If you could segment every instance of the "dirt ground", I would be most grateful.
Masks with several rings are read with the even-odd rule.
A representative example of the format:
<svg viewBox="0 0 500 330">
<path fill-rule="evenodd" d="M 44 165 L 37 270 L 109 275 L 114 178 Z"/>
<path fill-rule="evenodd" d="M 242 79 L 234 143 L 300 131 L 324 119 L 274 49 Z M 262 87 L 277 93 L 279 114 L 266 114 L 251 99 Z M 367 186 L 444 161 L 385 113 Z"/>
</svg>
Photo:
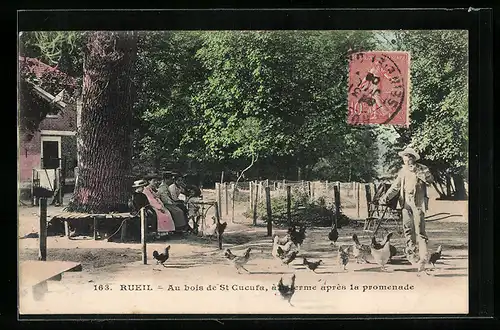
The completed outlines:
<svg viewBox="0 0 500 330">
<path fill-rule="evenodd" d="M 430 250 L 435 250 L 438 245 L 443 246 L 443 257 L 427 275 L 417 276 L 416 270 L 402 256 L 403 238 L 396 234 L 391 241 L 398 249 L 398 254 L 384 273 L 376 264 L 358 264 L 351 258 L 345 272 L 337 263 L 338 246 L 351 243 L 352 233 L 357 233 L 361 241 L 368 243 L 370 237 L 356 221 L 339 229 L 340 237 L 335 247 L 328 239 L 329 228 L 308 228 L 298 259 L 289 267 L 281 265 L 271 255 L 271 238 L 266 236 L 266 228 L 261 224 L 255 227 L 241 215 L 247 205 L 236 205 L 235 210 L 235 223 L 230 223 L 230 217 L 223 208 L 222 220 L 229 223 L 224 236 L 223 249 L 230 248 L 236 254 L 242 254 L 247 247 L 252 247 L 251 258 L 247 266 L 249 273 L 238 274 L 234 267 L 224 258 L 215 241 L 197 237 L 175 238 L 147 245 L 148 262 L 145 266 L 141 260 L 140 244 L 108 242 L 82 238 L 69 240 L 65 237 L 48 237 L 48 260 L 79 261 L 84 269 L 80 272 L 65 273 L 61 281 L 48 281 L 48 293 L 43 301 L 35 302 L 28 295 L 20 298 L 20 314 L 37 314 L 146 313 L 201 314 L 208 313 L 237 314 L 256 313 L 380 314 L 415 313 L 468 313 L 468 227 L 467 202 L 437 201 L 431 196 L 426 225 Z M 20 206 L 19 211 L 19 236 L 36 230 L 38 221 L 37 207 Z M 297 289 L 292 301 L 293 306 L 280 299 L 273 287 L 283 275 L 285 279 L 295 272 Z M 19 239 L 19 260 L 36 260 L 38 253 L 38 238 Z M 152 250 L 163 250 L 168 243 L 171 255 L 164 268 L 152 259 Z M 323 261 L 316 274 L 301 266 L 301 257 Z M 61 212 L 61 208 L 50 206 L 48 216 Z M 346 216 L 356 218 L 357 210 L 345 209 Z M 141 291 L 130 291 L 129 285 L 141 285 Z M 273 233 L 284 235 L 285 229 L 275 229 Z M 204 192 L 208 200 L 213 197 L 213 192 Z M 383 230 L 377 236 L 381 237 L 387 232 Z M 360 209 L 361 219 L 366 211 Z"/>
</svg>

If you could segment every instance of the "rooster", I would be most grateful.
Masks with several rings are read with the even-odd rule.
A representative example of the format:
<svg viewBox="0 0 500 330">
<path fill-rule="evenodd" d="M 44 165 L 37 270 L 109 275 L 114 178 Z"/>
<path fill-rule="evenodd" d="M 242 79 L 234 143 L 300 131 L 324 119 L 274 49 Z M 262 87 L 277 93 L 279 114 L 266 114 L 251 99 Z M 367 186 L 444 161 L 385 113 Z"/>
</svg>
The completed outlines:
<svg viewBox="0 0 500 330">
<path fill-rule="evenodd" d="M 235 255 L 228 249 L 226 250 L 225 255 L 226 258 L 231 261 L 236 268 L 239 274 L 241 273 L 240 270 L 242 269 L 249 273 L 249 272 L 244 266 L 248 261 L 250 258 L 250 253 L 252 249 L 251 248 L 247 248 L 243 256 L 239 256 Z"/>
<path fill-rule="evenodd" d="M 386 265 L 391 257 L 391 251 L 389 241 L 393 234 L 392 232 L 387 234 L 384 240 L 381 244 L 377 242 L 375 236 L 372 237 L 371 249 L 371 253 L 376 263 L 380 265 L 382 270 L 386 270 Z"/>
<path fill-rule="evenodd" d="M 431 254 L 429 258 L 429 264 L 432 264 L 434 268 L 435 266 L 436 261 L 441 258 L 442 247 L 443 246 L 439 245 L 436 251 Z"/>
<path fill-rule="evenodd" d="M 316 272 L 316 269 L 322 264 L 322 260 L 319 260 L 315 262 L 309 261 L 304 257 L 303 260 L 303 265 L 304 265 L 310 270 L 314 272 Z"/>
<path fill-rule="evenodd" d="M 204 235 L 209 236 L 210 240 L 219 233 L 220 233 L 221 237 L 227 226 L 227 222 L 219 223 L 215 221 L 213 224 L 204 231 Z"/>
<path fill-rule="evenodd" d="M 347 265 L 349 261 L 349 257 L 348 248 L 344 248 L 344 250 L 341 246 L 339 249 L 338 259 L 339 265 L 343 266 L 343 270 L 346 270 L 346 265 Z"/>
<path fill-rule="evenodd" d="M 278 291 L 283 299 L 286 300 L 293 308 L 293 306 L 290 302 L 295 292 L 295 280 L 296 276 L 294 273 L 291 278 L 291 283 L 287 285 L 286 286 L 283 282 L 283 276 L 279 281 L 277 287 Z"/>
<path fill-rule="evenodd" d="M 154 250 L 153 253 L 153 257 L 156 261 L 157 259 L 157 265 L 160 264 L 165 267 L 167 267 L 163 264 L 169 259 L 169 253 L 170 245 L 168 245 L 163 253 L 159 253 L 158 251 Z"/>
<path fill-rule="evenodd" d="M 331 230 L 328 235 L 329 240 L 332 241 L 332 245 L 335 245 L 339 237 L 339 234 L 337 230 L 337 226 L 338 225 L 334 224 Z"/>
<path fill-rule="evenodd" d="M 397 254 L 397 250 L 396 247 L 390 244 L 389 243 L 390 255 L 389 262 L 391 261 L 392 257 L 396 255 Z M 378 243 L 373 236 L 372 241 L 372 245 L 375 246 L 376 249 L 380 249 L 385 243 L 386 241 L 385 239 L 382 243 Z M 392 233 L 391 234 L 392 236 Z"/>
<path fill-rule="evenodd" d="M 290 240 L 300 249 L 300 248 L 302 244 L 305 239 L 306 226 L 300 226 L 298 232 L 296 228 L 297 227 L 293 226 L 288 229 L 288 235 L 290 236 Z"/>
<path fill-rule="evenodd" d="M 365 244 L 361 244 L 357 236 L 358 235 L 354 233 L 352 237 L 354 243 L 352 247 L 353 255 L 356 259 L 359 264 L 361 260 L 364 263 L 369 263 L 366 258 L 367 256 L 371 254 L 371 250 L 370 246 Z"/>
</svg>

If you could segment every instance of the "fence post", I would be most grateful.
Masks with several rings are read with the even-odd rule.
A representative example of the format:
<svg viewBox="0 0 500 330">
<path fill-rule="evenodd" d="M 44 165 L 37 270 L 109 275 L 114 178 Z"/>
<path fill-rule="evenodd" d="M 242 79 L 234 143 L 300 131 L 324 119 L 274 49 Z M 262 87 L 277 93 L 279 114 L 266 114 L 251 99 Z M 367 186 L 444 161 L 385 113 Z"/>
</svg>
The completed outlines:
<svg viewBox="0 0 500 330">
<path fill-rule="evenodd" d="M 146 240 L 146 236 L 147 228 L 145 212 L 144 208 L 140 208 L 141 232 L 141 239 L 142 251 L 141 249 L 142 255 L 142 261 L 145 266 L 147 263 L 147 257 Z"/>
<path fill-rule="evenodd" d="M 335 227 L 337 228 L 339 217 L 340 219 L 340 190 L 338 185 L 335 185 L 334 188 L 334 192 L 335 210 Z"/>
<path fill-rule="evenodd" d="M 357 215 L 358 220 L 360 217 L 360 188 L 359 190 L 360 183 L 357 183 L 356 181 L 355 186 L 356 187 L 355 190 L 356 201 Z"/>
<path fill-rule="evenodd" d="M 288 226 L 291 227 L 291 187 L 289 184 L 287 187 L 286 185 L 287 199 L 287 218 Z"/>
<path fill-rule="evenodd" d="M 38 260 L 46 261 L 47 251 L 47 197 L 40 197 L 39 200 L 39 253 Z"/>
<path fill-rule="evenodd" d="M 371 189 L 370 184 L 365 184 L 365 192 L 367 204 L 367 216 L 370 217 L 372 216 L 371 211 L 371 203 L 372 199 L 371 194 Z"/>
<path fill-rule="evenodd" d="M 220 214 L 219 210 L 220 204 L 219 206 L 217 201 L 215 204 L 215 212 L 216 224 L 217 228 L 221 228 L 220 227 Z M 217 229 L 217 234 L 218 244 L 219 250 L 222 250 L 222 236 L 219 230 Z"/>
<path fill-rule="evenodd" d="M 267 214 L 267 236 L 272 236 L 272 209 L 271 205 L 270 188 L 268 185 L 267 187 L 265 187 L 266 202 Z"/>
<path fill-rule="evenodd" d="M 225 201 L 226 215 L 230 214 L 229 213 L 229 206 L 228 185 L 226 181 L 224 184 L 225 197 Z"/>
<path fill-rule="evenodd" d="M 253 210 L 254 201 L 253 198 L 254 200 L 253 187 L 253 182 L 251 181 L 249 181 L 249 186 L 250 202 L 250 209 Z"/>
<path fill-rule="evenodd" d="M 259 187 L 255 187 L 255 198 L 253 208 L 253 225 L 256 226 L 257 224 L 257 209 L 258 203 L 257 201 L 259 189 L 256 189 Z"/>
<path fill-rule="evenodd" d="M 222 219 L 222 213 L 221 204 L 222 199 L 221 192 L 221 185 L 220 183 L 216 183 L 217 202 L 217 204 L 219 215 Z"/>
<path fill-rule="evenodd" d="M 236 184 L 234 183 L 233 182 L 231 186 L 232 196 L 231 200 L 232 208 L 232 212 L 231 223 L 234 223 L 234 214 L 235 198 L 235 192 Z"/>
</svg>

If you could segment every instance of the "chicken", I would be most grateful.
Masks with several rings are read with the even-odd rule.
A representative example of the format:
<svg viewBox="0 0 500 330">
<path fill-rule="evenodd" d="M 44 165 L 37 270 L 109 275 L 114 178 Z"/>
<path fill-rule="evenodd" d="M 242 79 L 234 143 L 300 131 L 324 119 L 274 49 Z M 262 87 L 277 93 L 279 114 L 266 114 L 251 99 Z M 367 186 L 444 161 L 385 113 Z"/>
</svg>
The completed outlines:
<svg viewBox="0 0 500 330">
<path fill-rule="evenodd" d="M 239 274 L 241 269 L 245 270 L 248 274 L 249 272 L 244 266 L 248 261 L 250 258 L 250 253 L 252 249 L 251 248 L 247 248 L 243 256 L 239 256 L 235 255 L 228 249 L 226 250 L 225 255 L 226 258 L 231 261 L 236 268 Z"/>
<path fill-rule="evenodd" d="M 349 260 L 349 255 L 348 250 L 347 248 L 343 249 L 341 246 L 339 249 L 338 259 L 339 265 L 343 266 L 343 270 L 346 270 L 346 265 L 348 264 Z"/>
<path fill-rule="evenodd" d="M 215 234 L 217 235 L 217 233 L 222 236 L 227 226 L 227 222 L 222 222 L 224 223 L 217 223 Z"/>
<path fill-rule="evenodd" d="M 288 235 L 290 236 L 290 240 L 300 249 L 301 246 L 306 237 L 305 235 L 306 227 L 304 226 L 300 226 L 299 230 L 297 232 L 296 226 L 291 226 L 288 231 Z"/>
<path fill-rule="evenodd" d="M 329 240 L 332 241 L 332 245 L 335 245 L 339 237 L 339 234 L 336 227 L 336 224 L 334 224 L 331 230 L 328 235 Z"/>
<path fill-rule="evenodd" d="M 169 259 L 169 253 L 170 245 L 168 245 L 163 253 L 159 253 L 158 251 L 154 250 L 153 253 L 153 257 L 156 261 L 157 259 L 157 264 L 161 264 L 162 266 L 167 267 L 163 264 Z"/>
<path fill-rule="evenodd" d="M 288 233 L 287 235 L 283 237 L 279 237 L 279 236 L 275 234 L 273 237 L 273 243 L 276 237 L 278 237 L 277 243 L 281 245 L 283 245 L 289 242 L 290 240 L 290 236 Z"/>
<path fill-rule="evenodd" d="M 436 251 L 431 254 L 429 258 L 429 264 L 432 264 L 434 268 L 435 266 L 436 261 L 441 258 L 442 247 L 443 246 L 439 245 Z"/>
<path fill-rule="evenodd" d="M 352 247 L 353 255 L 358 263 L 362 262 L 365 263 L 369 263 L 366 258 L 367 256 L 371 254 L 371 250 L 370 246 L 365 244 L 361 244 L 357 236 L 357 234 L 353 234 L 352 240 L 353 238 L 354 243 Z"/>
<path fill-rule="evenodd" d="M 294 273 L 291 278 L 291 282 L 288 286 L 283 283 L 283 277 L 281 277 L 278 283 L 277 287 L 278 291 L 283 299 L 286 300 L 293 308 L 293 306 L 290 302 L 295 292 L 295 282 L 296 276 Z"/>
<path fill-rule="evenodd" d="M 292 261 L 296 259 L 298 252 L 299 251 L 292 251 L 292 252 L 286 255 L 281 258 L 283 264 L 285 265 L 289 265 Z"/>
<path fill-rule="evenodd" d="M 376 240 L 375 236 L 372 237 L 371 249 L 371 253 L 376 263 L 380 265 L 382 270 L 386 270 L 386 265 L 388 261 L 389 261 L 391 257 L 391 253 L 389 241 L 393 234 L 392 232 L 387 234 L 381 245 Z"/>
<path fill-rule="evenodd" d="M 272 252 L 273 257 L 278 258 L 276 259 L 281 259 L 281 256 L 291 251 L 292 247 L 295 244 L 291 241 L 290 241 L 283 245 L 278 244 L 279 237 L 275 236 L 274 238 Z"/>
<path fill-rule="evenodd" d="M 390 262 L 393 256 L 394 256 L 397 254 L 397 250 L 396 247 L 390 244 L 389 243 L 390 255 L 388 263 L 389 262 Z M 376 249 L 379 249 L 385 244 L 386 240 L 385 240 L 381 243 L 375 242 L 377 241 L 372 238 L 372 245 L 374 245 Z M 392 234 L 391 235 L 392 237 Z"/>
<path fill-rule="evenodd" d="M 303 265 L 304 265 L 310 270 L 314 272 L 316 272 L 316 270 L 320 265 L 322 262 L 322 260 L 319 260 L 315 262 L 309 261 L 304 257 L 303 260 Z"/>
<path fill-rule="evenodd" d="M 237 255 L 234 255 L 230 249 L 226 249 L 224 256 L 229 260 L 233 260 L 236 256 Z"/>
<path fill-rule="evenodd" d="M 224 232 L 227 226 L 227 223 L 225 222 L 219 224 L 219 223 L 215 221 L 212 225 L 211 225 L 204 231 L 204 235 L 209 237 L 210 239 L 211 240 L 215 235 L 216 237 L 219 231 L 221 236 Z"/>
</svg>

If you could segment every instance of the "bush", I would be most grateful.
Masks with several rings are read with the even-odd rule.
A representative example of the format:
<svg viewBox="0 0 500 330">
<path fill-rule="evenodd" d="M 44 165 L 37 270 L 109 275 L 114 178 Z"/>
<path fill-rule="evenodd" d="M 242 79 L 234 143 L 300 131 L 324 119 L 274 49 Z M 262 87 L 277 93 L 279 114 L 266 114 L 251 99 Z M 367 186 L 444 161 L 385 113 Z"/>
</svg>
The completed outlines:
<svg viewBox="0 0 500 330">
<path fill-rule="evenodd" d="M 331 226 L 335 213 L 335 209 L 327 206 L 324 198 L 320 198 L 315 202 L 310 202 L 307 193 L 292 194 L 291 207 L 291 219 L 293 224 L 302 224 L 310 226 L 318 226 L 322 227 Z M 271 206 L 273 222 L 277 225 L 287 225 L 287 200 L 286 196 L 280 196 L 271 198 Z M 257 205 L 257 210 L 258 218 L 266 222 L 267 222 L 267 208 L 264 200 Z M 340 226 L 348 224 L 350 219 L 348 217 L 341 213 L 337 224 Z M 253 211 L 249 208 L 243 215 L 248 218 L 253 218 Z"/>
</svg>

